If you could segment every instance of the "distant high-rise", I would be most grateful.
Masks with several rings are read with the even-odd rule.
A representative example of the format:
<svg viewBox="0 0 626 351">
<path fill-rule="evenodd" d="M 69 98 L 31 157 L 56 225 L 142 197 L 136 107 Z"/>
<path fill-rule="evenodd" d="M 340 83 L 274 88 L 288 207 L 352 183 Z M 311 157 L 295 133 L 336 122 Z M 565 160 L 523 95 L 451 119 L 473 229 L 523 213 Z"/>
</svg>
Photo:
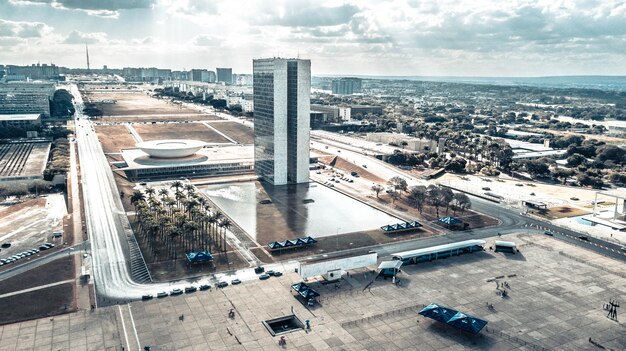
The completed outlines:
<svg viewBox="0 0 626 351">
<path fill-rule="evenodd" d="M 262 179 L 275 185 L 305 183 L 309 181 L 309 153 L 311 65 L 311 60 L 272 58 L 267 59 L 257 59 L 253 61 L 254 129 L 255 159 L 255 172 Z"/>
<path fill-rule="evenodd" d="M 341 78 L 332 81 L 332 94 L 341 94 L 348 95 L 361 92 L 362 80 L 358 78 Z"/>
<path fill-rule="evenodd" d="M 233 79 L 232 68 L 216 68 L 217 74 L 217 82 L 223 82 L 228 84 L 232 84 L 233 83 Z"/>
</svg>

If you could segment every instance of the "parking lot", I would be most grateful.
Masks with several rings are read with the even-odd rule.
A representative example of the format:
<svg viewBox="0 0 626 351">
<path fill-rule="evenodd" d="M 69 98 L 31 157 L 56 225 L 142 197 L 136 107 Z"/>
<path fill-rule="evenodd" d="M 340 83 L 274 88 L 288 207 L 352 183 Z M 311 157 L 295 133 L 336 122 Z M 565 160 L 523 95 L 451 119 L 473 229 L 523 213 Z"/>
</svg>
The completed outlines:
<svg viewBox="0 0 626 351">
<path fill-rule="evenodd" d="M 65 202 L 62 195 L 53 194 L 43 197 L 32 199 L 10 206 L 0 208 L 0 270 L 13 266 L 44 254 L 63 242 L 63 218 L 66 214 Z"/>
</svg>

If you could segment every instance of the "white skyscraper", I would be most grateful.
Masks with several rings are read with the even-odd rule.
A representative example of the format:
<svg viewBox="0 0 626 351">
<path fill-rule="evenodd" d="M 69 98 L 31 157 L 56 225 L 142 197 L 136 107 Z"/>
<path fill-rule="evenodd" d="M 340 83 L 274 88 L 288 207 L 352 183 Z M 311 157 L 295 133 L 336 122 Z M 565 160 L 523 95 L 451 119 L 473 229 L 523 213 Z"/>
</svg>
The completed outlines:
<svg viewBox="0 0 626 351">
<path fill-rule="evenodd" d="M 273 58 L 253 60 L 254 121 L 255 165 L 255 173 L 264 180 L 275 185 L 305 183 L 309 181 L 310 90 L 311 82 L 310 60 Z"/>
</svg>

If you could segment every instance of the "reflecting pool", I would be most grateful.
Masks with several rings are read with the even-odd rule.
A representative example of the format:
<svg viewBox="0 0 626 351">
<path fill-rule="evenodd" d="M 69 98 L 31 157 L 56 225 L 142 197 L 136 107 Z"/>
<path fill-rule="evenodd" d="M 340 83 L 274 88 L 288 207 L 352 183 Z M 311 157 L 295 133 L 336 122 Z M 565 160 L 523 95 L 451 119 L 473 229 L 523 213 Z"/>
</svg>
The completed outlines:
<svg viewBox="0 0 626 351">
<path fill-rule="evenodd" d="M 275 187 L 261 182 L 210 184 L 202 189 L 214 203 L 252 237 L 263 245 L 270 241 L 277 241 L 305 236 L 320 237 L 346 233 L 371 230 L 385 225 L 401 222 L 398 219 L 322 185 L 315 183 Z"/>
</svg>

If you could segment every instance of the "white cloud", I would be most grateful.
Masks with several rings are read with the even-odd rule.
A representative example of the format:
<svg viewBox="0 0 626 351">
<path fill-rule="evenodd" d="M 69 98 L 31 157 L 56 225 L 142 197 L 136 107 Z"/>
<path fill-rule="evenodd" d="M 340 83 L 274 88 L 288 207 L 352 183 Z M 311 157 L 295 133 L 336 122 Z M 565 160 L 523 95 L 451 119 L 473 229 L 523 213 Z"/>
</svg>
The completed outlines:
<svg viewBox="0 0 626 351">
<path fill-rule="evenodd" d="M 57 9 L 76 10 L 83 11 L 89 15 L 93 16 L 109 18 L 118 18 L 120 14 L 120 10 L 141 9 L 148 9 L 155 5 L 156 0 L 9 0 L 10 3 L 17 5 L 28 5 L 47 4 Z"/>
<path fill-rule="evenodd" d="M 64 44 L 105 44 L 109 43 L 109 41 L 106 33 L 101 32 L 91 33 L 85 33 L 78 31 L 74 30 L 68 34 L 68 35 L 63 41 Z"/>
<path fill-rule="evenodd" d="M 347 0 L 339 2 L 334 0 L 249 0 L 245 1 L 217 0 L 9 0 L 11 5 L 0 4 L 0 8 L 9 6 L 26 21 L 34 4 L 40 4 L 38 11 L 51 13 L 49 25 L 64 36 L 57 42 L 78 43 L 90 42 L 107 47 L 106 53 L 128 61 L 125 65 L 163 64 L 176 68 L 206 65 L 218 61 L 249 72 L 252 57 L 299 54 L 313 59 L 315 73 L 406 74 L 492 74 L 524 75 L 571 69 L 573 73 L 626 74 L 626 2 L 616 0 L 592 1 L 560 0 L 389 0 L 367 1 Z M 113 28 L 109 20 L 93 17 L 76 26 L 76 20 L 66 26 L 64 19 L 81 13 L 102 17 L 118 18 Z M 46 31 L 45 27 L 31 26 L 18 30 L 22 36 L 42 36 Z M 17 36 L 15 26 L 0 25 L 0 38 L 5 31 L 11 37 Z M 141 53 L 131 48 L 138 45 L 146 47 Z"/>
<path fill-rule="evenodd" d="M 4 37 L 31 38 L 38 38 L 42 36 L 51 32 L 52 28 L 43 23 L 37 22 L 12 21 L 4 20 L 0 19 L 0 37 Z"/>
</svg>

